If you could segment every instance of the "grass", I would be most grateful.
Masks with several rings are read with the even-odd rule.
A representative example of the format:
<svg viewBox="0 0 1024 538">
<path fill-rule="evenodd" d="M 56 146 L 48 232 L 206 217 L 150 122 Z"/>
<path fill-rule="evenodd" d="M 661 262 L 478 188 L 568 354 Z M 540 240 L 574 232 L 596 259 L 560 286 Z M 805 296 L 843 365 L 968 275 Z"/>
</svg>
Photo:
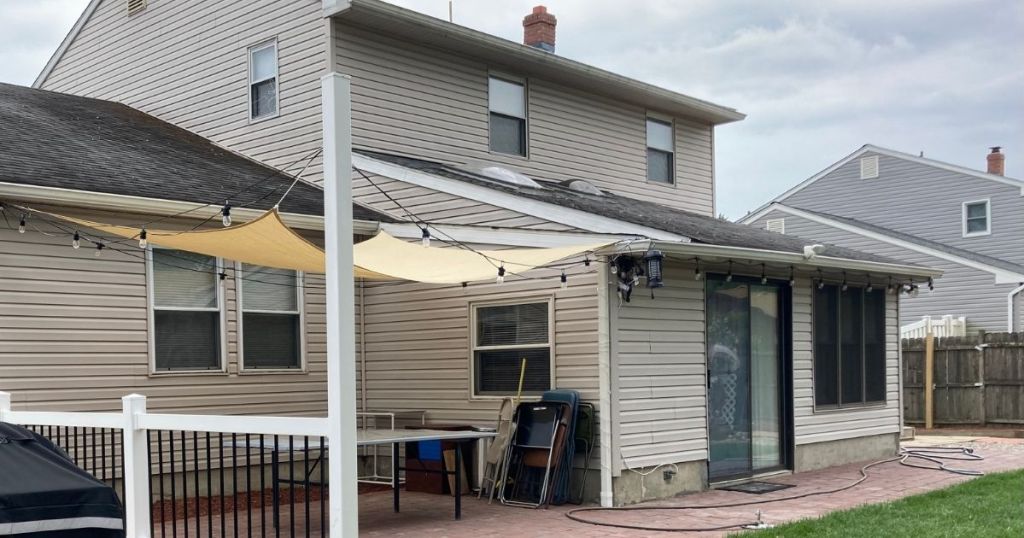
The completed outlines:
<svg viewBox="0 0 1024 538">
<path fill-rule="evenodd" d="M 829 514 L 817 519 L 803 520 L 766 530 L 742 534 L 743 538 L 792 537 L 926 537 L 930 538 L 943 537 L 1024 537 L 1024 470 L 989 475 L 947 488 L 886 503 L 861 507 Z"/>
</svg>

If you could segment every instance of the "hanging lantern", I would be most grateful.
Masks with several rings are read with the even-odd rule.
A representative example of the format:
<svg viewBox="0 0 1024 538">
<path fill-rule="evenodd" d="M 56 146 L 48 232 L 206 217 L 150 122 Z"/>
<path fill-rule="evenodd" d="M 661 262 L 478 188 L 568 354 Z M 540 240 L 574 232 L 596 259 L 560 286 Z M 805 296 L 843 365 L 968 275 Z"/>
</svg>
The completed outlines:
<svg viewBox="0 0 1024 538">
<path fill-rule="evenodd" d="M 652 288 L 658 288 L 663 286 L 662 262 L 664 257 L 661 251 L 657 250 L 649 250 L 644 254 L 643 259 L 647 268 L 646 272 L 647 280 L 647 287 Z"/>
</svg>

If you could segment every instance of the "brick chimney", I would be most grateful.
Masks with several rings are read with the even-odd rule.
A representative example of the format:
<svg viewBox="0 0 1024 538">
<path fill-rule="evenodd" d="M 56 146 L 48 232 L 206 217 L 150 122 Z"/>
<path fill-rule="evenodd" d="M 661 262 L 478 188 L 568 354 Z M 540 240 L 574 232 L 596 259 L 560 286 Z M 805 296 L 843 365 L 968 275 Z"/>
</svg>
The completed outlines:
<svg viewBox="0 0 1024 538">
<path fill-rule="evenodd" d="M 554 53 L 555 49 L 556 26 L 557 20 L 555 16 L 547 12 L 547 8 L 541 4 L 533 8 L 532 13 L 524 17 L 523 21 L 524 35 L 524 44 L 544 50 L 548 52 Z"/>
<path fill-rule="evenodd" d="M 987 173 L 1002 176 L 1004 175 L 1005 167 L 1005 154 L 1000 152 L 1001 147 L 998 146 L 994 147 L 990 147 L 991 151 L 987 156 Z"/>
</svg>

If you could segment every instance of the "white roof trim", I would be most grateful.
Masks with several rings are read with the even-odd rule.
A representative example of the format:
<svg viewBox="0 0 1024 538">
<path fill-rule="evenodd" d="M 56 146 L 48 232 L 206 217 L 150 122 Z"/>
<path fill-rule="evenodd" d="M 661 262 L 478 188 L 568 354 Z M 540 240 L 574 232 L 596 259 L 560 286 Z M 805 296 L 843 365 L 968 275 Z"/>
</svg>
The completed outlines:
<svg viewBox="0 0 1024 538">
<path fill-rule="evenodd" d="M 32 84 L 32 88 L 40 88 L 60 60 L 71 44 L 77 37 L 80 32 L 96 9 L 102 0 L 91 0 L 75 23 Z"/>
<path fill-rule="evenodd" d="M 1024 274 L 996 267 L 980 262 L 893 237 L 874 231 L 858 227 L 844 222 L 840 222 L 823 216 L 773 202 L 763 213 L 774 209 L 792 215 L 865 237 L 962 265 L 990 273 L 994 275 L 996 284 L 1007 284 L 1024 282 Z"/>
<path fill-rule="evenodd" d="M 139 213 L 155 215 L 172 215 L 202 205 L 195 202 L 161 199 L 50 187 L 0 182 L 0 196 L 11 200 L 101 210 Z M 323 216 L 288 213 L 281 213 L 282 220 L 291 227 L 308 230 L 324 230 L 324 220 Z M 372 235 L 378 232 L 378 222 L 357 220 L 354 224 L 354 233 Z M 244 221 L 253 219 L 264 213 L 264 210 L 232 207 L 232 215 Z M 220 213 L 220 206 L 211 206 L 191 212 L 187 218 L 206 218 Z"/>
<path fill-rule="evenodd" d="M 940 169 L 993 181 L 1019 188 L 1021 196 L 1024 196 L 1024 181 L 988 173 L 932 159 L 917 156 L 877 146 L 867 144 L 820 172 L 791 188 L 737 221 L 743 224 L 749 224 L 758 219 L 762 211 L 767 208 L 770 204 L 783 201 L 792 195 L 867 152 L 871 152 Z"/>
<path fill-rule="evenodd" d="M 561 247 L 605 241 L 612 242 L 630 239 L 635 236 L 621 235 L 597 234 L 504 228 L 496 229 L 488 226 L 452 225 L 442 224 L 431 224 L 431 228 L 439 231 L 445 235 L 441 238 L 435 230 L 431 235 L 438 241 L 444 241 L 450 238 L 460 242 L 481 245 L 494 245 L 545 248 Z M 381 223 L 381 230 L 393 236 L 405 239 L 420 239 L 422 232 L 419 225 L 411 223 Z"/>
<path fill-rule="evenodd" d="M 634 235 L 657 239 L 680 241 L 690 241 L 687 237 L 673 233 L 602 216 L 545 202 L 525 198 L 490 188 L 452 179 L 445 178 L 399 165 L 379 160 L 360 154 L 353 154 L 353 165 L 359 169 L 395 180 L 443 192 L 464 198 L 493 205 L 536 217 L 597 233 L 603 233 L 621 235 Z"/>
</svg>

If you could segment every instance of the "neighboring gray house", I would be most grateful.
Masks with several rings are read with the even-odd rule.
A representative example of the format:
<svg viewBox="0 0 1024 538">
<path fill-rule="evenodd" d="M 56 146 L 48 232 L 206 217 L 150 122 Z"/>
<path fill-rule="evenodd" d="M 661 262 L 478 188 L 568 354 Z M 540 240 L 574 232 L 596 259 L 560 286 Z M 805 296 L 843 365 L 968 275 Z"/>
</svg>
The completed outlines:
<svg viewBox="0 0 1024 538">
<path fill-rule="evenodd" d="M 921 320 L 923 316 L 965 316 L 968 331 L 1024 331 L 1024 181 L 1003 176 L 1005 155 L 996 147 L 987 157 L 987 173 L 871 145 L 867 145 L 740 219 L 742 223 L 778 232 L 804 237 L 942 269 L 945 273 L 933 290 L 921 285 L 920 294 L 901 303 L 900 322 L 905 326 Z"/>
</svg>

